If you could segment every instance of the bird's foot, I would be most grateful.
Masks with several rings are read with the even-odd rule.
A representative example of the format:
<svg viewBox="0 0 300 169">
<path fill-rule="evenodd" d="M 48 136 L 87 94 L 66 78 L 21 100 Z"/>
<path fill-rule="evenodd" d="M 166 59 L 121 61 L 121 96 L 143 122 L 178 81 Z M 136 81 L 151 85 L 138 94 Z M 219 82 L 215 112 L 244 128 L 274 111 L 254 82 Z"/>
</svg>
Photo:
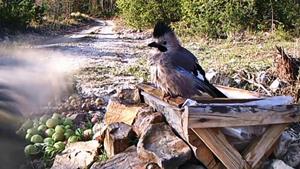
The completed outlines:
<svg viewBox="0 0 300 169">
<path fill-rule="evenodd" d="M 166 100 L 167 101 L 171 99 L 173 97 L 171 95 L 164 93 L 162 97 L 161 98 L 162 100 Z"/>
</svg>

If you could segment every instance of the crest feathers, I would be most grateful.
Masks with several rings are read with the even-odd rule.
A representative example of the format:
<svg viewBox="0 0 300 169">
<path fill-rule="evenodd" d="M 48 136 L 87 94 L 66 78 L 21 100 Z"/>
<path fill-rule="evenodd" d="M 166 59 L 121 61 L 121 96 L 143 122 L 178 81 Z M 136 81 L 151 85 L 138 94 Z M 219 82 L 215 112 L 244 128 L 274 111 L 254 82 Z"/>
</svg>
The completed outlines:
<svg viewBox="0 0 300 169">
<path fill-rule="evenodd" d="M 167 33 L 172 32 L 172 30 L 169 25 L 166 25 L 166 24 L 162 22 L 158 22 L 155 26 L 154 28 L 153 35 L 154 38 L 158 38 L 166 34 Z"/>
</svg>

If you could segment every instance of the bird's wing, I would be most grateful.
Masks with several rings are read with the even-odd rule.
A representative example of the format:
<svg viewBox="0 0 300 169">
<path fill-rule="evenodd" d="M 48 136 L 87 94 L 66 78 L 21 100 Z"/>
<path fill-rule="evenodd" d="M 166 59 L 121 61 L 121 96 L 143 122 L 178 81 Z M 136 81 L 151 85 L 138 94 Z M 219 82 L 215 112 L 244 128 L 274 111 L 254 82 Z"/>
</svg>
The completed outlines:
<svg viewBox="0 0 300 169">
<path fill-rule="evenodd" d="M 190 72 L 198 80 L 196 80 L 200 85 L 197 87 L 202 89 L 202 91 L 206 92 L 213 96 L 213 97 L 226 98 L 226 97 L 224 94 L 211 84 L 209 82 L 206 78 L 205 76 L 205 72 L 201 66 L 199 64 L 197 59 L 191 52 L 186 49 L 182 47 L 177 51 L 172 53 L 173 62 L 173 65 L 180 67 L 180 68 Z M 204 87 L 205 85 L 206 89 L 204 89 Z"/>
<path fill-rule="evenodd" d="M 190 72 L 185 70 L 184 68 L 178 67 L 177 66 L 177 70 L 182 74 L 182 76 L 188 77 L 186 78 L 190 80 L 193 82 L 193 85 L 196 89 L 206 93 L 212 96 L 213 97 L 227 97 L 212 85 L 211 84 L 204 81 L 200 79 L 193 75 L 194 74 Z"/>
</svg>

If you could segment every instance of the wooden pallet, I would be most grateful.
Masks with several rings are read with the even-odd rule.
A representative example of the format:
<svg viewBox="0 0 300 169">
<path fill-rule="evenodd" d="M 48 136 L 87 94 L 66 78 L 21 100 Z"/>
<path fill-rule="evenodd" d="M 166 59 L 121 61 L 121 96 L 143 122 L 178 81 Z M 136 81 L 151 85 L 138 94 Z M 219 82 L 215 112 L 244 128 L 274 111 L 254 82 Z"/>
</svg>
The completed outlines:
<svg viewBox="0 0 300 169">
<path fill-rule="evenodd" d="M 196 157 L 209 169 L 223 168 L 234 169 L 246 169 L 259 168 L 261 161 L 269 156 L 273 151 L 278 139 L 282 133 L 291 123 L 300 121 L 300 106 L 296 104 L 280 105 L 273 106 L 269 105 L 265 107 L 253 105 L 242 104 L 252 101 L 260 102 L 269 98 L 256 98 L 260 96 L 255 92 L 250 99 L 214 99 L 206 98 L 198 100 L 203 104 L 196 106 L 190 106 L 180 107 L 187 100 L 183 98 L 176 98 L 164 99 L 160 91 L 148 84 L 140 84 L 138 87 L 146 103 L 158 111 L 163 113 L 167 121 L 182 139 L 189 143 L 193 150 Z M 220 129 L 224 127 L 249 126 L 257 126 L 260 125 L 268 125 L 267 129 L 261 137 L 253 140 L 247 148 L 241 152 L 237 151 L 228 141 Z M 244 92 L 239 89 L 234 92 Z M 246 91 L 247 95 L 251 96 L 250 92 Z M 235 89 L 228 88 L 231 92 Z"/>
</svg>

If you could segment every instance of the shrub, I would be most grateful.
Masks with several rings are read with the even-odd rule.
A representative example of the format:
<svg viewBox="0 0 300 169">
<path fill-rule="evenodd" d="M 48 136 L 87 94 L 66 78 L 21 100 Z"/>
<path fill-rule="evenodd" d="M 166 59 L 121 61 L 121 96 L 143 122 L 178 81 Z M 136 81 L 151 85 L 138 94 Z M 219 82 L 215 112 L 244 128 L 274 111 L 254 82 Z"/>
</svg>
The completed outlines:
<svg viewBox="0 0 300 169">
<path fill-rule="evenodd" d="M 11 1 L 5 1 L 1 3 L 0 4 L 0 26 L 3 27 L 14 29 L 20 28 L 24 28 L 33 20 L 40 21 L 42 18 L 44 12 L 44 8 L 39 6 L 35 6 L 34 0 L 13 0 Z"/>
<path fill-rule="evenodd" d="M 182 28 L 189 28 L 190 33 L 204 34 L 210 37 L 226 37 L 228 33 L 235 32 L 246 29 L 257 30 L 267 30 L 272 28 L 272 17 L 273 15 L 273 20 L 276 25 L 282 27 L 286 30 L 296 29 L 300 21 L 300 11 L 299 2 L 292 0 L 281 1 L 271 0 L 245 0 L 241 1 L 233 0 L 203 0 L 199 1 L 181 0 L 182 4 L 182 21 L 179 25 L 179 28 L 183 30 L 188 30 Z"/>
<path fill-rule="evenodd" d="M 139 29 L 146 27 L 152 26 L 158 21 L 164 21 L 166 22 L 177 21 L 180 19 L 181 15 L 180 4 L 180 0 L 129 0 L 131 1 L 125 0 L 117 0 L 117 6 L 122 17 L 123 17 L 126 24 L 132 27 Z"/>
</svg>

